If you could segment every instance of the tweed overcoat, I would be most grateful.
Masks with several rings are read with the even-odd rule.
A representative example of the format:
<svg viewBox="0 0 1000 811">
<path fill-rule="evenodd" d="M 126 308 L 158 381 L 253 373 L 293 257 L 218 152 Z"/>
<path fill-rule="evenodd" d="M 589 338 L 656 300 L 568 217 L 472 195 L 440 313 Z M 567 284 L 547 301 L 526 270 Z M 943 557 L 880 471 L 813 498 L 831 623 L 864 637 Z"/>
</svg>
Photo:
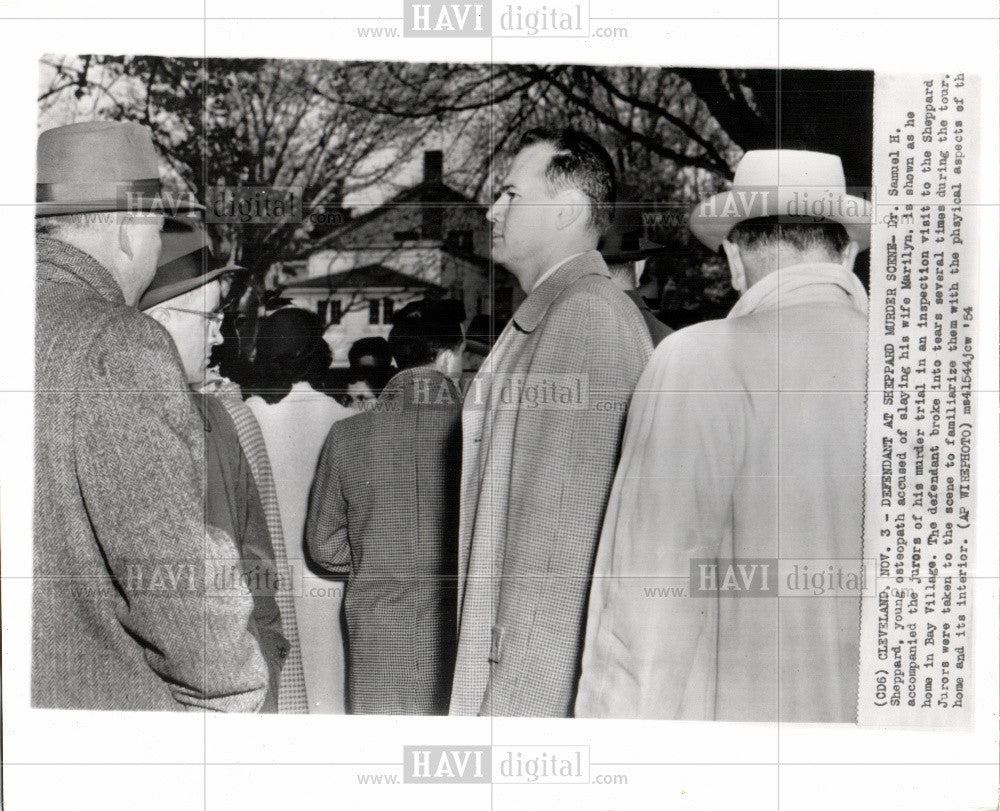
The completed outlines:
<svg viewBox="0 0 1000 811">
<path fill-rule="evenodd" d="M 32 648 L 32 700 L 33 706 L 90 709 L 255 711 L 264 700 L 269 675 L 261 651 L 248 626 L 253 603 L 246 587 L 228 589 L 219 597 L 207 589 L 206 576 L 241 564 L 234 542 L 226 533 L 206 525 L 204 433 L 171 338 L 156 321 L 126 305 L 119 284 L 92 257 L 60 241 L 41 237 L 37 245 L 34 562 Z"/>
<path fill-rule="evenodd" d="M 315 562 L 330 571 L 348 576 L 344 604 L 348 634 L 348 691 L 352 713 L 447 714 L 456 648 L 456 580 L 461 397 L 456 387 L 437 368 L 426 366 L 402 371 L 390 380 L 373 409 L 333 425 L 326 442 L 312 491 L 306 533 L 308 548 Z"/>
<path fill-rule="evenodd" d="M 772 721 L 853 722 L 856 716 L 859 643 L 865 381 L 867 324 L 863 289 L 852 273 L 833 263 L 785 267 L 753 285 L 726 319 L 700 323 L 667 337 L 656 350 L 633 398 L 618 472 L 609 504 L 595 569 L 576 715 L 586 717 Z M 700 566 L 713 560 L 722 572 L 732 566 L 768 565 L 780 575 L 750 597 L 726 586 L 702 585 Z M 796 571 L 824 572 L 840 570 L 838 591 L 820 592 L 801 587 Z"/>
<path fill-rule="evenodd" d="M 460 637 L 450 713 L 464 715 L 570 716 L 577 684 L 588 593 L 597 541 L 619 454 L 628 403 L 651 350 L 649 334 L 637 308 L 614 284 L 600 253 L 592 250 L 567 261 L 533 290 L 518 309 L 466 393 L 463 409 L 463 462 L 459 554 Z"/>
</svg>

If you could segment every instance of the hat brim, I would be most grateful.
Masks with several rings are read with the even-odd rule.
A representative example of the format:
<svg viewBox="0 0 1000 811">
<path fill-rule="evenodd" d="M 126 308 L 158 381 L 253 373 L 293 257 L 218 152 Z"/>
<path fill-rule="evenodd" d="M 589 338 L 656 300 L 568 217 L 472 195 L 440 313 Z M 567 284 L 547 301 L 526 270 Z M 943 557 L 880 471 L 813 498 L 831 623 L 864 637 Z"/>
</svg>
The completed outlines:
<svg viewBox="0 0 1000 811">
<path fill-rule="evenodd" d="M 164 302 L 208 284 L 218 278 L 225 273 L 249 272 L 245 267 L 234 265 L 227 266 L 210 271 L 204 275 L 180 281 L 173 284 L 160 287 L 148 293 L 141 298 L 137 306 L 139 310 L 144 311 Z"/>
<path fill-rule="evenodd" d="M 695 206 L 689 217 L 689 228 L 696 238 L 715 252 L 736 224 L 750 219 L 775 216 L 806 217 L 837 222 L 844 226 L 850 239 L 856 242 L 862 251 L 870 246 L 871 203 L 863 198 L 839 192 L 828 194 L 829 190 L 812 187 L 762 187 L 750 189 L 735 189 L 712 196 Z"/>
<path fill-rule="evenodd" d="M 632 261 L 636 261 L 649 258 L 653 256 L 664 255 L 670 252 L 669 248 L 665 246 L 659 246 L 652 248 L 640 249 L 616 253 L 602 254 L 605 263 L 609 265 Z"/>
</svg>

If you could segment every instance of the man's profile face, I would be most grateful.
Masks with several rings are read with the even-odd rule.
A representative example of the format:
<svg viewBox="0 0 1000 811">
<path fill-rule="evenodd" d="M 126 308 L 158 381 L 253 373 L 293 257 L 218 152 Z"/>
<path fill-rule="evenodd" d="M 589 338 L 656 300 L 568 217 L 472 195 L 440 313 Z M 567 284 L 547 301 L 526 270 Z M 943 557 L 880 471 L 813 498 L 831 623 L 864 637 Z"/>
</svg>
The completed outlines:
<svg viewBox="0 0 1000 811">
<path fill-rule="evenodd" d="M 537 266 L 544 261 L 555 231 L 555 207 L 544 173 L 556 149 L 549 143 L 536 143 L 528 146 L 517 153 L 501 185 L 499 195 L 487 214 L 487 219 L 492 225 L 491 253 L 494 260 L 502 263 L 515 274 L 524 290 L 530 290 L 534 280 L 546 268 Z"/>
<path fill-rule="evenodd" d="M 218 281 L 213 281 L 206 285 L 166 301 L 150 310 L 150 315 L 154 317 L 165 327 L 175 343 L 188 383 L 195 386 L 204 384 L 212 347 L 223 342 L 220 328 L 221 316 L 215 312 L 221 302 L 221 289 Z"/>
</svg>

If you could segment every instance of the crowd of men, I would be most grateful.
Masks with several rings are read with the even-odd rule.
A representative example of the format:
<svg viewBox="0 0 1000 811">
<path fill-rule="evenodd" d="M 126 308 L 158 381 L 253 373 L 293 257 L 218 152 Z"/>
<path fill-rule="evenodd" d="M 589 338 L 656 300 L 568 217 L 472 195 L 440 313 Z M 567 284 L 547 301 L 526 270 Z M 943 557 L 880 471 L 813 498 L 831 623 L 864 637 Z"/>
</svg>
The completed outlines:
<svg viewBox="0 0 1000 811">
<path fill-rule="evenodd" d="M 88 122 L 44 131 L 38 149 L 35 516 L 32 698 L 39 707 L 302 712 L 330 707 L 317 698 L 346 650 L 347 711 L 365 713 L 811 721 L 854 721 L 860 595 L 737 599 L 717 582 L 707 593 L 668 597 L 662 586 L 687 586 L 695 561 L 810 559 L 860 564 L 867 298 L 852 265 L 868 241 L 867 203 L 847 195 L 837 156 L 789 150 L 747 152 L 737 168 L 732 190 L 702 201 L 690 215 L 690 230 L 707 248 L 724 251 L 740 299 L 728 317 L 672 332 L 649 312 L 638 290 L 648 245 L 607 244 L 616 198 L 614 164 L 603 146 L 576 130 L 531 130 L 521 139 L 489 213 L 492 258 L 514 274 L 526 295 L 471 379 L 462 379 L 463 320 L 446 302 L 418 302 L 397 313 L 386 345 L 358 346 L 351 366 L 393 364 L 361 413 L 345 411 L 308 382 L 331 363 L 317 318 L 298 309 L 279 310 L 262 323 L 257 358 L 271 382 L 256 392 L 200 391 L 218 328 L 221 277 L 232 268 L 209 265 L 197 217 L 165 222 L 150 132 L 134 123 Z M 344 581 L 342 640 L 339 618 L 293 599 L 282 579 L 297 550 L 314 570 Z M 834 201 L 821 220 L 797 208 L 803 186 Z"/>
</svg>

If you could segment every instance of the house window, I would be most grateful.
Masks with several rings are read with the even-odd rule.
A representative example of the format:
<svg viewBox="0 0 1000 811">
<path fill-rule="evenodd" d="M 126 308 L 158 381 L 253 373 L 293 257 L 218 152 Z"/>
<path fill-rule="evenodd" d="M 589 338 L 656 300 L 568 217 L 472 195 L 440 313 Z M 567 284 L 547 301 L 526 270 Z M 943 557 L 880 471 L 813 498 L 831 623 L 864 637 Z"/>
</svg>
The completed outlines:
<svg viewBox="0 0 1000 811">
<path fill-rule="evenodd" d="M 327 314 L 326 323 L 329 325 L 336 325 L 340 323 L 342 315 L 342 304 L 340 299 L 332 299 L 326 302 L 327 310 Z"/>
<path fill-rule="evenodd" d="M 378 325 L 380 322 L 380 300 L 369 300 L 369 325 Z"/>
<path fill-rule="evenodd" d="M 388 296 L 382 299 L 383 315 L 383 323 L 387 324 L 392 323 L 394 312 L 394 300 Z"/>
</svg>

